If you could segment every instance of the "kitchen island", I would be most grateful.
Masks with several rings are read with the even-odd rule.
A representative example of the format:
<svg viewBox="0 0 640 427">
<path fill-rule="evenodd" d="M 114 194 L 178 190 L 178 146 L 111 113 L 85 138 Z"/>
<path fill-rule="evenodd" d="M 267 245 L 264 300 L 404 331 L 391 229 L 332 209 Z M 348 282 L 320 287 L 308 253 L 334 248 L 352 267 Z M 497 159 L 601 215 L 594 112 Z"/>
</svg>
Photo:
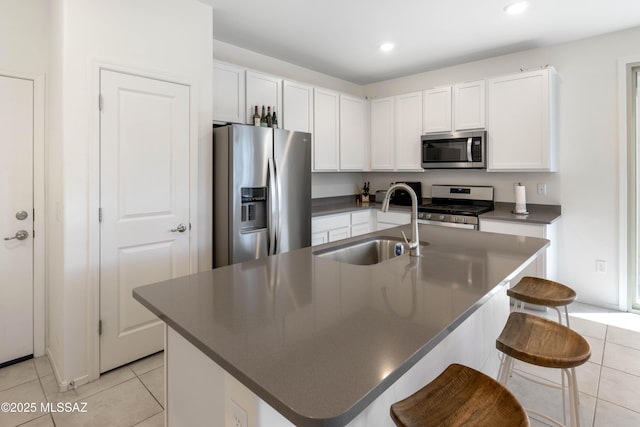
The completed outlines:
<svg viewBox="0 0 640 427">
<path fill-rule="evenodd" d="M 508 315 L 509 307 L 505 291 L 510 279 L 545 250 L 548 240 L 421 225 L 422 256 L 414 259 L 406 254 L 375 265 L 353 265 L 314 255 L 319 250 L 374 236 L 400 237 L 401 229 L 410 234 L 409 226 L 389 229 L 329 244 L 229 266 L 134 289 L 134 297 L 167 323 L 166 362 L 167 425 L 232 425 L 233 418 L 247 418 L 249 426 L 392 426 L 388 413 L 390 404 L 409 395 L 439 374 L 449 363 L 460 362 L 495 376 L 499 362 L 494 343 Z"/>
</svg>

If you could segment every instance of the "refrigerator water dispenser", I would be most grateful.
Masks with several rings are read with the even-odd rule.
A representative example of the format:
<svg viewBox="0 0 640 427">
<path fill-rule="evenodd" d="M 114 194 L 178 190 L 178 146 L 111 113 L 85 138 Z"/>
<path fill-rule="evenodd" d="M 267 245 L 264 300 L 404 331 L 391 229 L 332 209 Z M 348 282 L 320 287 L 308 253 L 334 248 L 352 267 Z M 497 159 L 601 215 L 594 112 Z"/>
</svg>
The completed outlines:
<svg viewBox="0 0 640 427">
<path fill-rule="evenodd" d="M 245 187 L 241 187 L 241 232 L 250 232 L 267 228 L 267 187 L 255 187 L 251 188 Z"/>
</svg>

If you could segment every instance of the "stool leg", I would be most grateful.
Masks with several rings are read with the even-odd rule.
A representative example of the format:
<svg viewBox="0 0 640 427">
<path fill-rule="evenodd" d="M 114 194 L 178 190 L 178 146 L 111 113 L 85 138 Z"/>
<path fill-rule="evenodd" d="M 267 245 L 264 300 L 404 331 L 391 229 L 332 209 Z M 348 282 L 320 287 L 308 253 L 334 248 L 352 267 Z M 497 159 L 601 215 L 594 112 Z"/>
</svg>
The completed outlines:
<svg viewBox="0 0 640 427">
<path fill-rule="evenodd" d="M 567 376 L 567 382 L 571 381 L 566 372 L 566 369 L 561 369 L 561 383 L 562 403 L 562 408 L 563 422 L 566 426 L 566 398 L 565 393 L 567 388 L 565 385 L 565 376 Z M 571 392 L 569 388 L 569 399 L 571 403 Z M 572 410 L 572 407 L 570 407 L 570 410 Z"/>
<path fill-rule="evenodd" d="M 569 318 L 568 308 L 569 307 L 565 305 L 564 307 L 565 311 L 565 315 L 567 327 L 571 328 L 570 327 Z"/>
<path fill-rule="evenodd" d="M 503 360 L 500 367 L 498 374 L 498 379 L 497 377 L 498 382 L 504 386 L 506 386 L 509 377 L 513 368 L 513 358 L 505 354 L 504 355 Z"/>
<path fill-rule="evenodd" d="M 562 321 L 562 316 L 560 310 L 556 307 L 551 307 L 556 311 L 558 318 L 558 323 L 560 324 L 564 323 Z"/>
<path fill-rule="evenodd" d="M 578 398 L 579 393 L 575 373 L 575 369 L 571 368 L 570 370 L 566 369 L 563 369 L 566 373 L 568 380 L 570 407 L 570 418 L 572 427 L 580 427 L 580 418 Z"/>
</svg>

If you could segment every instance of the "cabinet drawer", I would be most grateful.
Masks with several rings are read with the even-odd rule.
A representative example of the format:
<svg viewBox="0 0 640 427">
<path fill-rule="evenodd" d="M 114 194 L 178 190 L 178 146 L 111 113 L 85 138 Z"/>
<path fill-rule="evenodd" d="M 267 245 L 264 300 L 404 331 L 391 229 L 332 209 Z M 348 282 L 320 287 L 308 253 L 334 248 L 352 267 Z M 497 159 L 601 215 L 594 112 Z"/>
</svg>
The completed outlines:
<svg viewBox="0 0 640 427">
<path fill-rule="evenodd" d="M 350 214 L 342 214 L 338 215 L 330 215 L 317 217 L 312 219 L 312 231 L 313 233 L 321 231 L 326 230 L 334 229 L 344 227 L 348 227 L 351 225 L 350 220 Z"/>
<path fill-rule="evenodd" d="M 387 212 L 377 211 L 377 222 L 388 223 L 398 225 L 403 225 L 409 223 L 411 219 L 410 213 L 400 212 Z"/>
<path fill-rule="evenodd" d="M 368 210 L 363 210 L 365 211 L 351 213 L 351 225 L 362 224 L 367 224 L 370 222 L 371 216 L 371 212 Z"/>
<path fill-rule="evenodd" d="M 480 219 L 480 231 L 491 232 L 530 237 L 546 238 L 546 225 L 538 224 L 527 224 L 508 221 L 502 221 L 486 220 Z"/>
</svg>

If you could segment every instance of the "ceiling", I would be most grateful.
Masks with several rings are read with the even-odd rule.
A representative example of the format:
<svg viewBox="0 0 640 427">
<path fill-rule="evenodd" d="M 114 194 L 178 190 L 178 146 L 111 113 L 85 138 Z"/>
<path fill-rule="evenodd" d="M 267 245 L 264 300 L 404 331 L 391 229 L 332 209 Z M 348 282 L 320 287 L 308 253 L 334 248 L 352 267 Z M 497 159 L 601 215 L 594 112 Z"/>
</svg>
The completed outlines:
<svg viewBox="0 0 640 427">
<path fill-rule="evenodd" d="M 393 1 L 371 0 L 199 0 L 213 6 L 213 33 L 214 39 L 358 84 L 366 84 L 542 46 L 566 42 L 633 27 L 640 26 L 640 0 L 529 0 L 529 8 L 522 15 L 508 16 L 502 9 L 513 0 L 399 0 Z M 379 50 L 379 45 L 386 41 L 394 42 L 397 48 L 386 53 Z"/>
</svg>

